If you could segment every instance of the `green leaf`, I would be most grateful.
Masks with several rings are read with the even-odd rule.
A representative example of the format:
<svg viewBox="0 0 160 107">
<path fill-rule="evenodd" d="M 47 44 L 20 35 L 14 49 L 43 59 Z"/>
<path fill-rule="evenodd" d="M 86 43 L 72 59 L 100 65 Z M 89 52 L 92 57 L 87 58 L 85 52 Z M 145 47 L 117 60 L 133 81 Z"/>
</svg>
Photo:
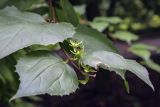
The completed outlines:
<svg viewBox="0 0 160 107">
<path fill-rule="evenodd" d="M 56 10 L 58 11 L 56 12 L 59 20 L 60 21 L 72 23 L 75 27 L 76 26 L 79 24 L 79 20 L 77 15 L 72 5 L 69 1 L 70 0 L 60 0 L 60 3 L 61 9 L 57 8 Z"/>
<path fill-rule="evenodd" d="M 154 90 L 154 88 L 149 78 L 149 75 L 147 69 L 135 61 L 133 60 L 126 60 L 126 64 L 127 62 L 125 70 L 126 69 L 130 71 L 136 75 L 141 79 L 147 84 Z"/>
<path fill-rule="evenodd" d="M 106 23 L 106 22 L 110 24 L 117 24 L 122 22 L 122 19 L 118 17 L 114 16 L 112 17 L 96 17 L 94 20 L 94 22 L 102 22 Z"/>
<path fill-rule="evenodd" d="M 154 70 L 159 72 L 160 74 L 160 64 L 155 63 L 155 62 L 150 59 L 146 60 L 145 59 L 144 63 L 146 66 Z"/>
<path fill-rule="evenodd" d="M 90 22 L 89 24 L 91 27 L 96 29 L 101 32 L 105 30 L 105 29 L 109 27 L 110 24 L 117 24 L 123 21 L 118 17 L 97 17 L 95 18 L 94 18 L 93 22 Z"/>
<path fill-rule="evenodd" d="M 146 44 L 141 43 L 137 43 L 132 45 L 131 46 L 129 49 L 129 51 L 138 56 L 142 58 L 143 60 L 144 58 L 144 62 L 143 63 L 148 67 L 156 71 L 160 72 L 160 65 L 156 63 L 150 59 L 151 53 L 151 51 L 158 51 L 158 48 L 154 46 Z"/>
<path fill-rule="evenodd" d="M 149 59 L 151 55 L 151 52 L 148 50 L 142 49 L 138 49 L 130 48 L 129 51 L 138 56 L 144 59 Z"/>
<path fill-rule="evenodd" d="M 20 12 L 17 8 L 13 7 L 6 7 L 5 9 L 1 10 L 0 11 L 0 53 L 0 59 L 18 50 L 31 45 L 36 44 L 44 45 L 55 44 L 59 42 L 61 42 L 65 39 L 73 36 L 75 32 L 75 28 L 70 24 L 64 23 L 50 24 L 45 22 L 45 21 L 42 17 L 37 14 L 26 12 Z"/>
<path fill-rule="evenodd" d="M 89 24 L 92 28 L 96 29 L 101 32 L 105 30 L 109 25 L 109 23 L 107 21 L 106 23 L 102 22 L 90 22 Z"/>
<path fill-rule="evenodd" d="M 86 55 L 89 54 L 90 54 L 95 51 L 102 50 L 116 52 L 118 51 L 116 49 L 110 40 L 105 37 L 106 36 L 96 30 L 88 27 L 84 25 L 79 25 L 76 30 L 76 33 L 73 38 L 78 41 L 82 41 L 84 45 L 84 50 Z"/>
<path fill-rule="evenodd" d="M 102 51 L 96 51 L 89 55 L 85 57 L 84 57 L 83 61 L 85 64 L 96 68 L 100 67 L 100 66 L 111 71 L 116 69 L 117 72 L 117 69 L 124 70 L 128 70 L 136 75 L 152 88 L 154 91 L 154 88 L 151 82 L 150 81 L 148 72 L 146 68 L 139 64 L 135 61 L 134 60 L 130 60 L 126 59 L 121 56 L 117 54 L 112 52 Z M 102 64 L 104 66 L 101 66 Z"/>
<path fill-rule="evenodd" d="M 130 32 L 126 31 L 116 31 L 112 36 L 112 37 L 120 40 L 125 41 L 130 44 L 132 40 L 133 41 L 138 40 L 139 39 L 138 35 L 136 35 Z"/>
<path fill-rule="evenodd" d="M 36 55 L 38 54 L 31 55 L 33 56 L 28 56 L 21 58 L 16 66 L 16 72 L 19 74 L 20 78 L 20 85 L 18 90 L 15 96 L 12 97 L 11 100 L 22 97 L 35 95 L 46 94 L 46 93 L 52 95 L 67 95 L 71 93 L 75 92 L 78 87 L 78 79 L 74 70 L 59 58 L 56 57 L 50 54 Z"/>
<path fill-rule="evenodd" d="M 156 51 L 159 49 L 157 47 L 150 45 L 141 43 L 137 43 L 132 45 L 131 46 L 129 49 L 129 51 L 138 56 L 146 60 L 150 59 L 151 53 L 151 51 Z"/>
<path fill-rule="evenodd" d="M 138 43 L 134 44 L 129 48 L 134 49 L 139 49 L 142 50 L 140 49 L 147 50 L 155 50 L 159 49 L 155 46 L 141 43 Z"/>
<path fill-rule="evenodd" d="M 121 69 L 125 68 L 126 64 L 126 60 L 121 56 L 119 54 L 111 53 L 113 52 L 101 51 L 96 51 L 91 54 L 85 57 L 84 60 L 85 64 L 92 66 L 96 68 L 98 68 L 100 66 L 104 68 L 104 67 L 110 69 Z"/>
</svg>

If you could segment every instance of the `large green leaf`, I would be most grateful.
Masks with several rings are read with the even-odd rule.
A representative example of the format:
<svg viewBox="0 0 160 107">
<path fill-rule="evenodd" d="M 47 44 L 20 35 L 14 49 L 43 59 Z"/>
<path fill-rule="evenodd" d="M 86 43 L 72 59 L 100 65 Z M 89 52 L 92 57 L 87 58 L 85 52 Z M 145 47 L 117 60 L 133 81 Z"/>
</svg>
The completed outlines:
<svg viewBox="0 0 160 107">
<path fill-rule="evenodd" d="M 20 12 L 17 8 L 13 7 L 6 7 L 5 9 L 1 10 L 0 11 L 0 54 L 0 58 L 2 58 L 18 50 L 31 45 L 36 44 L 44 45 L 55 44 L 59 42 L 61 42 L 65 39 L 73 36 L 75 32 L 75 30 L 73 26 L 71 24 L 63 23 L 52 24 L 46 23 L 44 19 L 40 16 L 36 14 L 32 13 L 24 12 Z"/>
<path fill-rule="evenodd" d="M 85 51 L 86 54 L 90 54 L 95 51 L 102 50 L 108 51 L 117 52 L 115 47 L 113 45 L 111 41 L 105 37 L 106 36 L 96 30 L 88 27 L 84 25 L 79 25 L 77 28 L 76 33 L 73 38 L 77 40 L 78 41 L 82 41 L 84 45 Z"/>
<path fill-rule="evenodd" d="M 97 68 L 100 66 L 111 71 L 116 71 L 117 73 L 117 69 L 124 70 L 128 70 L 135 74 L 136 75 L 146 83 L 153 89 L 154 89 L 154 88 L 151 82 L 150 81 L 148 72 L 146 68 L 139 64 L 135 61 L 134 60 L 130 60 L 126 59 L 119 55 L 112 52 L 102 51 L 96 51 L 89 55 L 84 58 L 83 62 L 86 64 L 94 67 Z M 118 72 L 120 72 L 119 70 Z"/>
<path fill-rule="evenodd" d="M 20 85 L 18 91 L 15 96 L 13 96 L 11 100 L 22 97 L 36 95 L 44 94 L 46 93 L 52 95 L 67 95 L 75 91 L 78 87 L 78 79 L 74 70 L 64 62 L 60 59 L 50 54 L 36 55 L 38 54 L 33 54 L 30 56 L 28 56 L 21 58 L 16 66 L 16 72 L 19 74 L 20 78 Z"/>
</svg>

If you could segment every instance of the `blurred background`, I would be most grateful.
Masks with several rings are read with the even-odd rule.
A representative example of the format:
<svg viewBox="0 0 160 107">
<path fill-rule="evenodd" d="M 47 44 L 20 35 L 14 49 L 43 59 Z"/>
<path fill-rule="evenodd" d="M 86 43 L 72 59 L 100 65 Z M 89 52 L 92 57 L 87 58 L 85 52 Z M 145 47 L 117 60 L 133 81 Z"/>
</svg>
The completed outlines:
<svg viewBox="0 0 160 107">
<path fill-rule="evenodd" d="M 9 98 L 15 93 L 19 83 L 17 74 L 9 71 L 14 69 L 14 67 L 10 65 L 5 65 L 11 60 L 12 56 L 8 56 L 11 57 L 0 61 L 0 68 L 1 66 L 0 75 L 0 107 L 160 107 L 160 0 L 69 0 L 73 7 L 79 19 L 81 24 L 87 25 L 105 34 L 105 36 L 111 39 L 121 54 L 126 58 L 134 59 L 138 61 L 142 64 L 146 66 L 149 72 L 151 81 L 155 87 L 155 92 L 143 82 L 139 78 L 132 74 L 127 72 L 126 77 L 129 83 L 130 93 L 128 94 L 126 90 L 122 79 L 117 75 L 113 72 L 106 72 L 102 69 L 98 72 L 96 78 L 92 80 L 85 86 L 81 85 L 77 92 L 69 96 L 58 97 L 46 95 L 42 96 L 32 97 L 15 100 L 14 102 L 8 103 Z M 46 17 L 45 13 L 49 11 L 46 3 L 42 0 L 38 0 L 38 2 L 28 4 L 24 1 L 23 5 L 21 4 L 17 4 L 20 8 L 25 6 L 27 10 L 38 13 Z M 3 8 L 6 0 L 2 0 L 0 7 Z M 56 0 L 53 0 L 53 5 L 56 5 Z M 6 71 L 6 73 L 2 72 L 2 69 Z M 26 6 L 31 6 L 29 8 Z"/>
</svg>

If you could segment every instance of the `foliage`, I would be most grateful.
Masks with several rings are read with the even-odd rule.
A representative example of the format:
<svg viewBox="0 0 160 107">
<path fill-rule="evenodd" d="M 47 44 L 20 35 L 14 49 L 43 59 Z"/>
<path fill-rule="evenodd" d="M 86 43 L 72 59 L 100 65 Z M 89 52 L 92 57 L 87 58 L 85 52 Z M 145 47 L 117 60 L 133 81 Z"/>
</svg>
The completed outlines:
<svg viewBox="0 0 160 107">
<path fill-rule="evenodd" d="M 74 9 L 68 0 L 61 0 L 57 1 L 53 5 L 48 2 L 50 9 L 51 13 L 47 12 L 47 16 L 51 16 L 44 19 L 43 16 L 36 14 L 38 13 L 26 12 L 26 10 L 31 11 L 31 7 L 38 2 L 33 0 L 25 1 L 25 4 L 30 4 L 24 6 L 24 0 L 16 0 L 18 3 L 7 0 L 5 1 L 0 1 L 3 3 L 2 7 L 6 6 L 4 9 L 0 9 L 0 52 L 0 67 L 1 65 L 0 77 L 1 83 L 4 85 L 15 83 L 17 82 L 18 77 L 15 77 L 15 71 L 19 76 L 20 80 L 20 84 L 17 93 L 9 100 L 11 101 L 18 98 L 29 96 L 45 94 L 56 95 L 67 95 L 76 91 L 78 88 L 79 83 L 86 84 L 90 78 L 95 76 L 98 68 L 102 68 L 106 69 L 110 71 L 114 71 L 123 78 L 126 86 L 125 74 L 126 70 L 128 70 L 136 75 L 152 88 L 154 91 L 154 88 L 149 78 L 149 75 L 147 69 L 135 61 L 134 60 L 126 59 L 120 55 L 117 50 L 113 45 L 114 44 L 99 31 L 102 31 L 109 27 L 110 31 L 114 34 L 114 26 L 115 26 L 123 21 L 118 17 L 106 18 L 104 17 L 95 19 L 93 22 L 89 23 L 90 27 L 89 26 L 80 24 L 78 17 Z M 113 37 L 129 42 L 139 39 L 137 36 L 131 33 L 123 31 L 116 32 Z M 77 72 L 81 74 L 85 79 L 78 79 Z M 133 49 L 135 46 L 130 49 L 130 50 L 138 55 L 142 55 Z M 127 35 L 128 39 L 123 36 L 119 37 L 115 35 Z M 8 64 L 4 63 L 7 59 L 12 62 Z M 63 56 L 56 51 L 60 51 L 65 56 Z M 144 45 L 142 45 L 139 47 L 146 49 Z M 146 60 L 149 56 L 147 53 L 145 58 Z M 99 32 L 95 29 L 94 28 L 98 27 Z M 45 3 L 40 1 L 37 3 Z M 14 6 L 8 6 L 6 5 L 16 5 Z M 56 18 L 56 21 L 51 19 Z M 4 72 L 6 73 L 4 76 Z M 6 87 L 4 87 L 4 91 Z"/>
</svg>

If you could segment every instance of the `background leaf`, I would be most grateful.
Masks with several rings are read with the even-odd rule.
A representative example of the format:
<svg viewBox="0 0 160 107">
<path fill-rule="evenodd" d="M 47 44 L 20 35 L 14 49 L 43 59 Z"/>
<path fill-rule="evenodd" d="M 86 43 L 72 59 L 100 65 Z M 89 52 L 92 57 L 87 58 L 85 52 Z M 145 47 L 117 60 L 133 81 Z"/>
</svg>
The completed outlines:
<svg viewBox="0 0 160 107">
<path fill-rule="evenodd" d="M 118 39 L 124 41 L 125 41 L 130 44 L 132 40 L 133 41 L 137 40 L 140 38 L 138 36 L 130 32 L 126 31 L 116 31 L 112 36 L 113 38 Z"/>
<path fill-rule="evenodd" d="M 110 24 L 118 24 L 122 22 L 122 19 L 119 17 L 114 16 L 112 17 L 96 17 L 94 20 L 94 22 L 104 22 L 105 23 L 106 22 Z"/>
<path fill-rule="evenodd" d="M 159 72 L 160 74 L 160 64 L 156 63 L 150 59 L 146 60 L 145 59 L 144 63 L 146 66 L 154 70 Z"/>
<path fill-rule="evenodd" d="M 158 52 L 158 48 L 155 46 L 141 43 L 137 43 L 132 45 L 131 46 L 129 49 L 129 51 L 138 56 L 142 58 L 143 60 L 144 58 L 143 64 L 144 64 L 148 67 L 156 71 L 160 72 L 160 65 L 156 63 L 150 58 L 151 56 L 151 52 L 154 51 Z"/>
<path fill-rule="evenodd" d="M 75 26 L 77 26 L 79 24 L 79 20 L 77 15 L 73 7 L 69 1 L 70 0 L 60 0 L 59 6 L 61 7 L 57 7 L 56 12 L 57 10 L 56 14 L 57 12 L 57 16 L 60 22 L 67 22 L 71 23 Z"/>
</svg>

